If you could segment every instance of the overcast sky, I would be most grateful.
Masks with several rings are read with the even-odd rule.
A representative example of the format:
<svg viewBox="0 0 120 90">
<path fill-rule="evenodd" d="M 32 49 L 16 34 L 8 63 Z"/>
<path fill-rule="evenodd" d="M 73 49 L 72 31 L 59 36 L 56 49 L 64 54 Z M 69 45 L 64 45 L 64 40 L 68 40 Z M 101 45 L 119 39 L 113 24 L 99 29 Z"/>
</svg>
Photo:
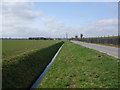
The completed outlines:
<svg viewBox="0 0 120 90">
<path fill-rule="evenodd" d="M 2 32 L 2 37 L 49 37 L 58 37 L 62 38 L 65 37 L 65 33 L 67 32 L 69 37 L 73 37 L 76 35 L 84 34 L 85 37 L 89 37 L 108 36 L 117 35 L 118 33 L 117 24 L 118 26 L 118 3 L 116 2 L 4 2 L 2 6 Z M 1 19 L 1 15 L 0 17 Z"/>
</svg>

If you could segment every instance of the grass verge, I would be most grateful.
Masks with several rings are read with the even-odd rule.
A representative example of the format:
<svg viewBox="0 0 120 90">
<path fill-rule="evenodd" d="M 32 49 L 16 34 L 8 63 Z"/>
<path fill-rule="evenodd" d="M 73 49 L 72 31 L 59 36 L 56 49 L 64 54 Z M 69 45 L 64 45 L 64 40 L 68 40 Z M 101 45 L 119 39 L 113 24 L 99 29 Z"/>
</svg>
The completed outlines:
<svg viewBox="0 0 120 90">
<path fill-rule="evenodd" d="M 120 36 L 110 36 L 106 37 L 96 37 L 84 38 L 87 39 L 94 39 L 105 38 L 120 38 Z"/>
<path fill-rule="evenodd" d="M 120 45 L 108 44 L 97 43 L 93 43 L 84 41 L 80 41 L 82 42 L 94 44 L 106 46 L 117 47 L 115 48 L 120 48 Z M 78 41 L 78 40 L 77 39 L 77 41 Z"/>
<path fill-rule="evenodd" d="M 28 54 L 26 54 L 13 58 L 9 59 L 5 59 L 3 60 L 2 73 L 3 74 L 2 77 L 3 81 L 2 79 L 2 85 L 3 89 L 6 88 L 29 88 L 34 82 L 37 78 L 43 71 L 48 63 L 49 63 L 57 51 L 62 44 L 64 42 L 60 42 L 60 43 L 55 44 L 51 46 L 38 50 L 35 51 Z"/>
<path fill-rule="evenodd" d="M 86 48 L 82 46 L 69 42 L 65 42 L 65 43 L 62 49 L 58 55 L 56 59 L 53 63 L 49 70 L 45 76 L 42 81 L 37 88 L 118 88 L 118 62 L 119 60 L 113 57 L 103 53 L 99 52 L 95 50 Z"/>
</svg>

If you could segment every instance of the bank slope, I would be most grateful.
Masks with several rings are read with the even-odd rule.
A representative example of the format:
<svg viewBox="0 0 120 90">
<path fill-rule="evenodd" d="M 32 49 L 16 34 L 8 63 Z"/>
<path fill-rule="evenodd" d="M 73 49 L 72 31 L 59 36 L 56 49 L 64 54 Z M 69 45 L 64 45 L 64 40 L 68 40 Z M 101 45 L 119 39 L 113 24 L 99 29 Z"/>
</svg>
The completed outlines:
<svg viewBox="0 0 120 90">
<path fill-rule="evenodd" d="M 37 88 L 118 88 L 118 59 L 115 58 L 107 55 L 103 53 L 99 52 L 95 50 L 89 49 L 79 45 L 71 43 L 72 42 L 65 42 L 65 43 L 62 49 L 58 55 L 56 59 L 53 63 L 49 70 L 45 76 L 42 81 Z"/>
<path fill-rule="evenodd" d="M 23 55 L 17 56 L 13 58 L 8 59 L 4 59 L 2 63 L 2 87 L 3 89 L 8 88 L 30 88 L 31 86 L 42 72 L 49 63 L 57 51 L 61 46 L 63 43 L 64 42 L 59 42 L 57 43 L 52 44 L 54 45 L 49 45 L 49 43 L 47 47 L 45 44 L 45 47 L 41 47 L 41 48 L 39 47 L 38 49 L 31 52 L 27 53 Z"/>
</svg>

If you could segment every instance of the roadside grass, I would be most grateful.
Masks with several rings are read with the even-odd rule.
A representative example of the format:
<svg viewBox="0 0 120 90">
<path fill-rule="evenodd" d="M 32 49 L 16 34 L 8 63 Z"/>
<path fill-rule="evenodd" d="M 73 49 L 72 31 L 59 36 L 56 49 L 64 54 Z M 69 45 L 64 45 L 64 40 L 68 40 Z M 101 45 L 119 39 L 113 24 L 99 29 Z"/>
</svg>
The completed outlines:
<svg viewBox="0 0 120 90">
<path fill-rule="evenodd" d="M 2 58 L 2 40 L 0 38 L 0 66 L 1 68 Z"/>
<path fill-rule="evenodd" d="M 109 46 L 113 47 L 120 48 L 120 45 L 108 44 L 97 43 L 93 43 L 84 41 L 79 41 L 82 42 L 94 44 L 106 46 Z M 76 41 L 78 41 L 77 39 Z"/>
<path fill-rule="evenodd" d="M 41 73 L 42 73 L 46 66 L 51 60 L 59 48 L 62 44 L 64 42 L 58 42 L 60 43 L 56 43 L 52 45 L 51 46 L 48 42 L 47 48 L 45 44 L 44 49 L 43 47 L 39 48 L 38 49 L 23 55 L 17 56 L 13 58 L 9 59 L 4 59 L 2 63 L 3 64 L 2 69 L 2 87 L 3 89 L 8 88 L 30 88 L 31 86 Z"/>
<path fill-rule="evenodd" d="M 91 49 L 89 49 L 80 45 L 75 44 L 70 42 L 65 42 L 65 43 L 62 49 L 58 55 L 45 76 L 42 81 L 38 86 L 37 88 L 118 88 L 118 65 L 119 59 L 113 57 L 95 50 Z"/>
<path fill-rule="evenodd" d="M 110 36 L 106 37 L 96 37 L 84 38 L 87 39 L 94 39 L 105 38 L 120 38 L 120 36 Z"/>
<path fill-rule="evenodd" d="M 92 43 L 94 44 L 103 45 L 104 46 L 108 46 L 120 48 L 120 45 L 108 44 L 104 44 L 96 43 Z"/>
<path fill-rule="evenodd" d="M 57 40 L 52 41 L 54 40 L 2 40 L 2 58 L 10 58 L 17 57 L 15 56 L 25 53 L 23 54 L 28 53 L 31 51 L 33 51 L 39 48 L 43 48 L 48 46 L 51 45 L 55 44 L 56 43 L 61 42 Z"/>
</svg>

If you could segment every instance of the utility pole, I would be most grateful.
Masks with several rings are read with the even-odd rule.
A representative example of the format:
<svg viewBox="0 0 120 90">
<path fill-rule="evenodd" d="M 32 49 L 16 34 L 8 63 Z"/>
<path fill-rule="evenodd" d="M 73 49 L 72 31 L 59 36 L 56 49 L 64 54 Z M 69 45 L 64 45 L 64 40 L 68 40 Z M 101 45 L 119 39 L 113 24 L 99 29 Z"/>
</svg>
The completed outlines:
<svg viewBox="0 0 120 90">
<path fill-rule="evenodd" d="M 66 31 L 66 41 L 68 38 L 68 33 Z"/>
</svg>

